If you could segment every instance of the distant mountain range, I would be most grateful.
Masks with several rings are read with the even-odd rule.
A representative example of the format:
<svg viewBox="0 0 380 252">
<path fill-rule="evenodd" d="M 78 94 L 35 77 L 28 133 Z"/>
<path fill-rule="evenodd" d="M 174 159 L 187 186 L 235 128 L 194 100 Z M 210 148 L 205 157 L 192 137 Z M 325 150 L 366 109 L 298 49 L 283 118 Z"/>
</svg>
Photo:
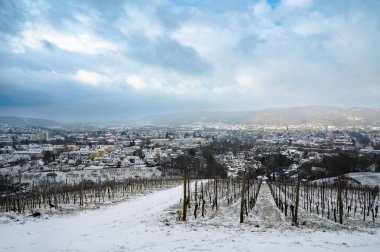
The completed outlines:
<svg viewBox="0 0 380 252">
<path fill-rule="evenodd" d="M 11 116 L 0 116 L 0 124 L 7 124 L 12 126 L 21 125 L 29 126 L 48 127 L 55 127 L 62 126 L 62 124 L 56 121 L 52 120 L 45 119 L 27 118 L 23 118 Z"/>
<path fill-rule="evenodd" d="M 369 125 L 380 126 L 380 108 L 347 108 L 320 106 L 306 106 L 304 107 L 274 108 L 254 111 L 238 112 L 186 112 L 163 115 L 156 115 L 144 118 L 145 121 L 155 125 L 185 125 L 199 123 L 218 123 L 233 124 L 256 125 L 300 125 L 309 123 L 340 126 L 362 126 Z"/>
<path fill-rule="evenodd" d="M 320 106 L 307 106 L 301 107 L 276 108 L 252 111 L 226 112 L 221 111 L 213 112 L 182 112 L 163 115 L 156 115 L 148 116 L 139 121 L 132 122 L 128 125 L 161 125 L 172 126 L 189 125 L 199 123 L 218 123 L 231 124 L 254 125 L 299 125 L 313 123 L 313 124 L 332 125 L 344 127 L 345 126 L 376 126 L 380 127 L 380 108 L 347 108 Z M 0 124 L 36 126 L 43 127 L 58 127 L 66 125 L 53 120 L 30 118 L 23 118 L 11 116 L 0 116 Z M 90 125 L 97 127 L 104 126 L 102 123 L 90 123 Z M 124 123 L 114 123 L 108 125 L 122 125 Z M 72 123 L 70 126 L 77 125 Z"/>
</svg>

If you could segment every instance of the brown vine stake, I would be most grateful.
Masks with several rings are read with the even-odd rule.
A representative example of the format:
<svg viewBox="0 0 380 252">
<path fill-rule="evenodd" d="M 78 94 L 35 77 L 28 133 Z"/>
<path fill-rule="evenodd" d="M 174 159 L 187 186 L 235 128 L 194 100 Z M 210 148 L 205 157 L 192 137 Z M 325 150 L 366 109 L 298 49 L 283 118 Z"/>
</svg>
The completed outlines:
<svg viewBox="0 0 380 252">
<path fill-rule="evenodd" d="M 245 195 L 245 178 L 246 176 L 245 171 L 243 174 L 241 190 L 241 198 L 240 215 L 240 223 L 244 223 L 244 209 L 245 201 L 244 203 Z"/>
<path fill-rule="evenodd" d="M 183 202 L 183 208 L 182 221 L 186 221 L 186 217 L 187 205 L 187 185 L 186 170 L 184 173 L 184 179 L 183 177 L 184 184 L 183 184 L 184 186 L 183 191 L 184 189 Z"/>
<path fill-rule="evenodd" d="M 228 178 L 227 181 L 227 193 L 226 191 L 227 195 L 227 204 L 229 207 L 230 203 L 230 178 Z"/>
<path fill-rule="evenodd" d="M 207 202 L 202 198 L 202 217 L 204 217 L 205 204 Z"/>
<path fill-rule="evenodd" d="M 288 208 L 287 197 L 287 185 L 286 181 L 284 185 L 285 193 L 285 216 L 287 217 L 288 214 L 287 213 Z"/>
<path fill-rule="evenodd" d="M 17 204 L 17 208 L 19 213 L 21 213 L 21 171 L 19 171 L 19 175 L 17 176 L 19 176 L 18 187 L 19 187 L 18 189 Z"/>
<path fill-rule="evenodd" d="M 297 227 L 298 225 L 298 214 L 299 202 L 299 198 L 300 182 L 300 176 L 298 176 L 296 190 L 296 198 L 295 202 L 294 219 L 294 223 Z"/>
<path fill-rule="evenodd" d="M 190 203 L 190 194 L 191 196 L 190 189 L 190 177 L 188 171 L 188 169 L 186 173 L 187 179 L 186 177 L 187 183 L 187 197 L 186 199 L 187 203 L 186 201 L 187 207 L 190 209 L 191 208 Z"/>
<path fill-rule="evenodd" d="M 195 190 L 194 197 L 195 201 L 197 201 L 197 197 L 198 191 L 197 193 L 198 189 L 197 191 L 198 187 L 197 189 L 198 185 L 198 182 L 196 178 L 195 186 Z"/>
<path fill-rule="evenodd" d="M 197 216 L 198 205 L 199 207 L 198 203 L 195 203 L 194 213 L 194 217 L 196 220 Z"/>
<path fill-rule="evenodd" d="M 216 178 L 214 179 L 215 185 L 214 184 L 215 192 L 215 200 L 214 198 L 215 206 L 216 210 L 218 210 L 218 178 Z"/>
<path fill-rule="evenodd" d="M 342 182 L 343 181 L 339 180 L 338 185 L 338 198 L 337 196 L 338 203 L 339 219 L 339 223 L 342 224 L 343 224 L 343 210 L 342 193 Z"/>
</svg>

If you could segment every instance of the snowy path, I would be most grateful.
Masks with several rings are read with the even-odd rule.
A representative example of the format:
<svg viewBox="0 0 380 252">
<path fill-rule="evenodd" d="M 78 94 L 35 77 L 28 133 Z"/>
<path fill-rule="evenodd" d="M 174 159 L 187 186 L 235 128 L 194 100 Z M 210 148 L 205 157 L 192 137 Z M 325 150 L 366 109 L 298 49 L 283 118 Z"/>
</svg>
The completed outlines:
<svg viewBox="0 0 380 252">
<path fill-rule="evenodd" d="M 182 193 L 182 186 L 177 187 L 157 192 L 118 204 L 69 216 L 55 216 L 47 220 L 37 220 L 33 219 L 23 224 L 17 223 L 0 224 L 0 251 L 160 251 L 275 251 L 304 251 L 310 249 L 314 251 L 380 251 L 380 237 L 379 233 L 372 234 L 356 232 L 330 232 L 310 231 L 270 227 L 276 223 L 283 227 L 288 225 L 282 218 L 275 207 L 271 208 L 274 203 L 270 198 L 269 190 L 264 183 L 256 206 L 261 213 L 251 218 L 257 218 L 262 227 L 258 228 L 251 224 L 246 223 L 242 225 L 231 226 L 225 225 L 194 225 L 190 222 L 186 223 L 177 222 L 173 225 L 162 221 L 168 216 L 168 208 L 178 203 Z M 236 219 L 239 217 L 229 216 Z"/>
<path fill-rule="evenodd" d="M 277 228 L 285 226 L 286 227 L 290 227 L 290 222 L 286 221 L 284 216 L 281 212 L 276 206 L 273 198 L 270 192 L 269 186 L 265 182 L 261 186 L 257 201 L 253 210 L 255 215 L 252 216 L 251 221 L 257 224 L 261 227 L 266 228 Z"/>
</svg>

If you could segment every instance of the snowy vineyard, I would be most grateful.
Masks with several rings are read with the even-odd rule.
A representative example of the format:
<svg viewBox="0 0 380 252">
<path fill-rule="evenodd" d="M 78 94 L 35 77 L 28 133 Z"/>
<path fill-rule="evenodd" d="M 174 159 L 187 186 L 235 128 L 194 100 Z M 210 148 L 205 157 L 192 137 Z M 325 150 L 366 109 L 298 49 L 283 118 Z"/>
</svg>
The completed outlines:
<svg viewBox="0 0 380 252">
<path fill-rule="evenodd" d="M 278 181 L 269 184 L 271 192 L 277 206 L 285 216 L 289 216 L 295 225 L 299 225 L 298 214 L 298 208 L 302 208 L 303 210 L 317 215 L 337 223 L 353 225 L 363 222 L 369 225 L 378 222 L 378 212 L 380 195 L 378 191 L 378 187 L 373 187 L 349 184 L 347 181 L 339 180 L 334 183 L 303 183 L 300 181 Z"/>
<path fill-rule="evenodd" d="M 6 183 L 2 188 L 0 200 L 0 212 L 6 212 L 11 211 L 21 213 L 29 213 L 49 209 L 54 209 L 58 210 L 85 207 L 95 207 L 101 203 L 119 201 L 127 198 L 133 195 L 142 194 L 149 192 L 172 187 L 182 182 L 177 178 L 138 179 L 110 180 L 102 181 L 101 179 L 94 181 L 84 179 L 70 184 L 66 181 L 56 181 L 54 176 L 53 179 L 36 182 L 33 181 L 30 190 L 25 190 L 20 183 L 16 184 Z"/>
<path fill-rule="evenodd" d="M 241 178 L 233 178 L 223 179 L 217 178 L 205 180 L 182 178 L 132 179 L 116 180 L 99 180 L 93 181 L 84 179 L 70 183 L 66 181 L 56 181 L 54 176 L 49 179 L 32 183 L 30 189 L 25 190 L 20 183 L 5 183 L 1 189 L 0 206 L 0 212 L 17 212 L 21 214 L 32 214 L 50 211 L 63 211 L 71 209 L 90 208 L 97 207 L 101 204 L 122 201 L 132 196 L 177 186 L 182 184 L 183 194 L 177 207 L 176 220 L 181 221 L 216 218 L 227 218 L 233 215 L 240 219 L 240 223 L 244 223 L 253 209 L 258 200 L 262 181 L 246 175 Z M 309 216 L 319 216 L 332 222 L 354 226 L 360 224 L 365 226 L 378 225 L 378 208 L 380 197 L 377 187 L 372 187 L 349 184 L 345 181 L 338 181 L 334 183 L 309 183 L 298 181 L 284 181 L 278 180 L 267 184 L 274 203 L 285 217 L 296 226 L 308 220 Z"/>
<path fill-rule="evenodd" d="M 317 226 L 330 227 L 335 226 L 353 228 L 378 227 L 380 224 L 378 220 L 378 208 L 380 197 L 377 187 L 373 187 L 349 184 L 345 181 L 340 181 L 333 183 L 316 183 L 296 181 L 276 181 L 265 183 L 265 187 L 273 201 L 273 206 L 267 205 L 264 213 L 260 213 L 262 206 L 255 210 L 254 205 L 258 203 L 263 204 L 260 200 L 268 200 L 266 195 L 259 197 L 262 182 L 254 179 L 249 179 L 243 178 L 216 179 L 196 181 L 193 187 L 189 186 L 189 180 L 184 180 L 182 202 L 177 206 L 176 221 L 188 221 L 194 224 L 208 223 L 212 220 L 231 223 L 232 222 L 248 223 L 255 224 L 260 215 L 264 215 L 273 212 L 270 207 L 279 209 L 279 213 L 283 215 L 285 221 L 294 226 L 301 226 L 313 227 Z"/>
<path fill-rule="evenodd" d="M 218 214 L 220 214 L 226 209 L 231 208 L 239 204 L 240 206 L 240 222 L 244 222 L 244 216 L 248 216 L 248 214 L 253 208 L 256 202 L 260 190 L 261 182 L 255 179 L 250 179 L 246 178 L 240 179 L 234 178 L 222 179 L 216 178 L 207 180 L 195 181 L 194 188 L 191 192 L 190 179 L 185 179 L 183 183 L 183 197 L 181 198 L 182 206 L 182 210 L 177 217 L 178 220 L 186 221 L 191 215 L 195 220 L 199 216 L 203 217 L 208 216 L 214 217 Z"/>
</svg>

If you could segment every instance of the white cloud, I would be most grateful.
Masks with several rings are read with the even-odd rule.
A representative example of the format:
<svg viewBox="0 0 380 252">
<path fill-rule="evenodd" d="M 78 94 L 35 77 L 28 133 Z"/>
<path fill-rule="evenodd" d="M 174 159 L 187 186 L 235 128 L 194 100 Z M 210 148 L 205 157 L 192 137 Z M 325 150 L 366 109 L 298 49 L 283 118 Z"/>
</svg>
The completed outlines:
<svg viewBox="0 0 380 252">
<path fill-rule="evenodd" d="M 148 5 L 145 9 L 140 9 L 136 7 L 128 4 L 125 8 L 125 16 L 123 16 L 118 20 L 116 25 L 121 32 L 128 37 L 137 34 L 141 35 L 142 34 L 146 36 L 151 39 L 154 39 L 163 35 L 164 29 L 154 14 L 154 10 Z"/>
<path fill-rule="evenodd" d="M 259 2 L 253 6 L 253 11 L 254 15 L 258 17 L 262 17 L 266 16 L 271 13 L 272 9 L 270 5 L 264 0 Z"/>
<path fill-rule="evenodd" d="M 82 70 L 79 70 L 74 74 L 72 76 L 74 79 L 83 83 L 95 86 L 111 83 L 113 81 L 108 77 L 103 75 L 92 71 L 89 71 L 81 69 Z"/>
<path fill-rule="evenodd" d="M 225 95 L 231 92 L 232 91 L 230 86 L 216 86 L 211 88 L 211 93 L 218 95 Z"/>
<path fill-rule="evenodd" d="M 127 81 L 129 85 L 130 84 L 134 89 L 139 90 L 144 89 L 146 88 L 146 84 L 144 80 L 143 80 L 139 77 L 136 75 L 131 75 L 127 77 Z"/>
<path fill-rule="evenodd" d="M 306 7 L 310 6 L 313 2 L 313 0 L 283 0 L 283 4 L 287 5 L 285 6 L 294 7 Z"/>
<path fill-rule="evenodd" d="M 172 36 L 183 44 L 189 46 L 193 48 L 203 57 L 209 59 L 218 58 L 228 51 L 232 49 L 236 44 L 240 35 L 235 33 L 227 27 L 222 27 L 218 25 L 212 24 L 207 24 L 193 23 L 183 25 L 180 29 L 172 33 Z"/>
<path fill-rule="evenodd" d="M 252 68 L 247 69 L 243 69 L 238 71 L 236 75 L 237 92 L 241 95 L 246 95 L 254 97 L 266 96 L 268 93 L 268 87 L 272 84 L 268 78 L 266 72 L 260 69 Z"/>
<path fill-rule="evenodd" d="M 88 29 L 76 27 L 76 24 L 72 23 L 68 23 L 65 28 L 59 31 L 48 24 L 42 23 L 34 24 L 36 23 L 27 23 L 20 35 L 12 38 L 11 39 L 13 46 L 15 52 L 24 52 L 26 48 L 38 49 L 43 48 L 42 41 L 47 41 L 61 49 L 72 52 L 93 55 L 117 51 L 116 50 L 120 47 L 118 45 L 98 36 L 90 30 Z"/>
</svg>

